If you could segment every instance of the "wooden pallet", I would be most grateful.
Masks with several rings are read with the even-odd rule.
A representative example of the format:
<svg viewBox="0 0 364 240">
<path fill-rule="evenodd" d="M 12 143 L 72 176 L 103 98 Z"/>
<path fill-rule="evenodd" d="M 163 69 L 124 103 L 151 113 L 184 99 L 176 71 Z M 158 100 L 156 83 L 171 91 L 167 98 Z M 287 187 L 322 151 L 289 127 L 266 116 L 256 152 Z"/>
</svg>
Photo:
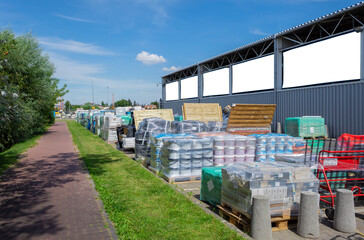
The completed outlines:
<svg viewBox="0 0 364 240">
<path fill-rule="evenodd" d="M 171 177 L 171 178 L 164 175 L 162 177 L 169 183 L 175 183 L 177 184 L 187 182 L 192 182 L 201 181 L 201 176 L 185 176 Z"/>
<path fill-rule="evenodd" d="M 150 118 L 154 117 L 163 119 L 169 121 L 174 121 L 173 110 L 171 109 L 158 109 L 154 110 L 138 110 L 134 111 L 134 116 L 135 126 L 137 130 L 139 125 L 145 118 Z"/>
<path fill-rule="evenodd" d="M 219 211 L 219 215 L 245 232 L 249 233 L 250 229 L 251 215 L 245 212 L 241 212 L 231 207 L 224 203 L 220 204 L 222 205 L 217 205 Z M 290 209 L 285 210 L 280 212 L 282 216 L 275 216 L 271 218 L 272 227 L 272 231 L 286 230 L 290 227 L 296 227 L 297 217 L 292 217 Z"/>
<path fill-rule="evenodd" d="M 182 111 L 184 120 L 192 120 L 204 122 L 213 121 L 222 121 L 222 115 L 221 106 L 217 103 L 184 103 L 182 107 Z"/>
<path fill-rule="evenodd" d="M 159 175 L 160 171 L 156 169 L 151 166 L 148 166 L 148 169 L 152 172 L 157 175 Z"/>
<path fill-rule="evenodd" d="M 245 135 L 249 135 L 254 133 L 261 134 L 265 134 L 270 132 L 270 128 L 276 106 L 275 104 L 234 104 L 230 113 L 230 114 L 227 126 L 227 132 L 234 134 Z"/>
</svg>

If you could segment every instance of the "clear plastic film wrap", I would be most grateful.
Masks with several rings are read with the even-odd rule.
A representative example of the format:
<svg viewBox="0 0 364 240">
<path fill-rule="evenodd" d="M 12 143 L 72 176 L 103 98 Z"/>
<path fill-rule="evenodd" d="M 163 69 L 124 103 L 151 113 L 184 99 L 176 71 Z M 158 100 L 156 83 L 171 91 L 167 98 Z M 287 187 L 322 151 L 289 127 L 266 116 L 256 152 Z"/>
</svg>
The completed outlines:
<svg viewBox="0 0 364 240">
<path fill-rule="evenodd" d="M 201 167 L 208 167 L 213 166 L 212 157 L 212 140 L 208 138 L 200 138 L 192 136 L 188 138 L 169 138 L 163 139 L 163 145 L 161 149 L 162 155 L 161 160 L 161 164 L 164 174 L 168 177 L 191 176 L 201 176 Z"/>
<path fill-rule="evenodd" d="M 227 125 L 227 121 L 219 122 L 221 121 L 209 121 L 207 125 L 207 131 L 210 132 L 225 132 L 226 130 Z"/>
<path fill-rule="evenodd" d="M 150 143 L 149 139 L 153 136 L 153 134 L 169 133 L 171 129 L 170 128 L 170 121 L 168 121 L 158 118 L 145 118 L 139 125 L 138 130 L 135 134 L 135 146 L 136 156 L 137 158 L 142 157 L 149 157 Z"/>
<path fill-rule="evenodd" d="M 239 211 L 251 214 L 251 209 L 253 196 L 258 195 L 264 195 L 269 197 L 270 201 L 271 216 L 276 216 L 280 215 L 284 212 L 290 211 L 292 215 L 296 215 L 299 207 L 299 196 L 302 191 L 307 191 L 318 192 L 319 181 L 316 178 L 309 167 L 299 166 L 292 164 L 281 164 L 272 162 L 262 163 L 257 162 L 253 163 L 244 163 L 227 167 L 222 169 L 222 202 Z"/>
<path fill-rule="evenodd" d="M 206 123 L 198 121 L 174 121 L 171 123 L 171 127 L 172 133 L 176 134 L 180 134 L 184 133 L 189 134 L 204 132 L 206 132 L 208 129 Z"/>
<path fill-rule="evenodd" d="M 116 128 L 121 126 L 122 125 L 122 121 L 121 117 L 113 116 L 107 116 L 105 117 L 105 121 L 104 125 L 105 129 L 115 129 L 116 131 Z"/>
<path fill-rule="evenodd" d="M 214 165 L 219 166 L 226 166 L 239 163 L 250 162 L 254 162 L 255 155 L 255 144 L 256 138 L 252 137 L 237 135 L 227 134 L 222 135 L 218 135 L 212 136 L 210 137 L 213 138 L 213 159 Z"/>
<path fill-rule="evenodd" d="M 175 134 L 163 133 L 161 134 L 153 134 L 153 136 L 149 138 L 150 151 L 150 155 L 148 158 L 150 162 L 150 166 L 154 168 L 156 170 L 160 170 L 161 168 L 161 159 L 162 153 L 161 149 L 163 145 L 163 140 L 169 138 L 178 138 L 176 137 L 182 138 L 186 138 L 191 137 L 190 135 L 186 134 Z"/>
</svg>

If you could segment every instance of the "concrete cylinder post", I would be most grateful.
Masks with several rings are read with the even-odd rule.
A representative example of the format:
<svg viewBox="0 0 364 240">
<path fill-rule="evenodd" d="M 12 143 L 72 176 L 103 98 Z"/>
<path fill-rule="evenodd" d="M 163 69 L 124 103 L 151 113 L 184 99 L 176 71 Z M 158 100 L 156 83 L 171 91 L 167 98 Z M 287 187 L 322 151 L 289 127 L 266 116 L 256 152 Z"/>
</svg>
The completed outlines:
<svg viewBox="0 0 364 240">
<path fill-rule="evenodd" d="M 319 209 L 319 196 L 317 193 L 309 192 L 302 192 L 300 198 L 300 206 L 298 218 L 297 232 L 299 236 L 306 238 L 317 238 L 320 236 L 318 211 Z"/>
<path fill-rule="evenodd" d="M 353 192 L 347 189 L 338 189 L 337 191 L 337 195 L 335 203 L 334 224 L 334 229 L 339 230 L 337 231 L 348 233 L 352 233 L 356 232 L 356 227 L 355 210 L 354 205 Z"/>
<path fill-rule="evenodd" d="M 269 199 L 267 196 L 257 195 L 253 197 L 252 213 L 250 230 L 251 232 L 251 237 L 255 239 L 256 240 L 272 240 L 273 238 L 272 234 L 271 219 L 270 212 Z"/>
<path fill-rule="evenodd" d="M 280 122 L 277 122 L 277 126 L 276 133 L 281 134 L 282 133 L 282 129 L 281 124 Z"/>
</svg>

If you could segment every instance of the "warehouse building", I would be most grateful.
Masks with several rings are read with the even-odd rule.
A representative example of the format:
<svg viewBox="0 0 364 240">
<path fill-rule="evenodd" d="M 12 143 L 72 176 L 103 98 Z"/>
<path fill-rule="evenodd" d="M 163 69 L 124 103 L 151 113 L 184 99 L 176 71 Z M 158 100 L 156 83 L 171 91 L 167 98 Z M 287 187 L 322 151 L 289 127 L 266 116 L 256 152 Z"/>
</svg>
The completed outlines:
<svg viewBox="0 0 364 240">
<path fill-rule="evenodd" d="M 327 125 L 330 136 L 337 137 L 343 133 L 364 134 L 364 7 L 364 1 L 357 4 L 286 30 L 212 58 L 190 66 L 162 77 L 162 108 L 172 108 L 175 113 L 182 114 L 182 103 L 219 103 L 222 107 L 236 103 L 267 104 L 277 104 L 272 126 L 274 132 L 278 122 L 282 124 L 284 131 L 284 122 L 287 117 L 308 116 L 323 116 Z"/>
</svg>

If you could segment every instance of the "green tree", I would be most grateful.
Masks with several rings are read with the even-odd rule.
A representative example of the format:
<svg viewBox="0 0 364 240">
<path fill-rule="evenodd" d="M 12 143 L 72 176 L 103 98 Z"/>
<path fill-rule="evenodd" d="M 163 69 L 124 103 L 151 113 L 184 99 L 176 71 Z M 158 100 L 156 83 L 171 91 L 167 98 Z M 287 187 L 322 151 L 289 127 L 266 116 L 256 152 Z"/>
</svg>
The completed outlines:
<svg viewBox="0 0 364 240">
<path fill-rule="evenodd" d="M 128 100 L 122 99 L 116 102 L 115 103 L 115 107 L 123 107 L 128 106 Z"/>
<path fill-rule="evenodd" d="M 86 103 L 81 107 L 85 110 L 91 110 L 92 108 L 92 104 L 90 102 L 88 102 Z"/>
<path fill-rule="evenodd" d="M 101 103 L 102 108 L 103 107 L 105 107 L 105 104 L 103 100 Z"/>
<path fill-rule="evenodd" d="M 71 105 L 70 101 L 67 100 L 65 103 L 65 112 L 67 112 L 67 113 L 71 111 Z"/>
<path fill-rule="evenodd" d="M 159 102 L 158 101 L 154 101 L 149 104 L 154 105 L 156 105 L 158 110 L 159 108 Z"/>
<path fill-rule="evenodd" d="M 0 88 L 3 98 L 0 104 L 0 151 L 1 151 L 17 142 L 25 140 L 33 135 L 44 131 L 46 125 L 53 122 L 54 118 L 52 112 L 58 99 L 68 92 L 65 85 L 60 88 L 58 86 L 59 80 L 53 77 L 55 70 L 54 66 L 49 60 L 48 56 L 44 54 L 37 41 L 30 33 L 16 37 L 11 30 L 0 31 Z"/>
<path fill-rule="evenodd" d="M 133 106 L 136 106 L 137 104 L 135 100 L 134 99 Z"/>
<path fill-rule="evenodd" d="M 128 99 L 127 107 L 128 106 L 132 106 L 132 103 L 130 99 Z"/>
<path fill-rule="evenodd" d="M 76 110 L 78 109 L 76 108 L 80 108 L 83 106 L 79 105 L 71 105 L 71 109 L 75 111 Z"/>
</svg>

